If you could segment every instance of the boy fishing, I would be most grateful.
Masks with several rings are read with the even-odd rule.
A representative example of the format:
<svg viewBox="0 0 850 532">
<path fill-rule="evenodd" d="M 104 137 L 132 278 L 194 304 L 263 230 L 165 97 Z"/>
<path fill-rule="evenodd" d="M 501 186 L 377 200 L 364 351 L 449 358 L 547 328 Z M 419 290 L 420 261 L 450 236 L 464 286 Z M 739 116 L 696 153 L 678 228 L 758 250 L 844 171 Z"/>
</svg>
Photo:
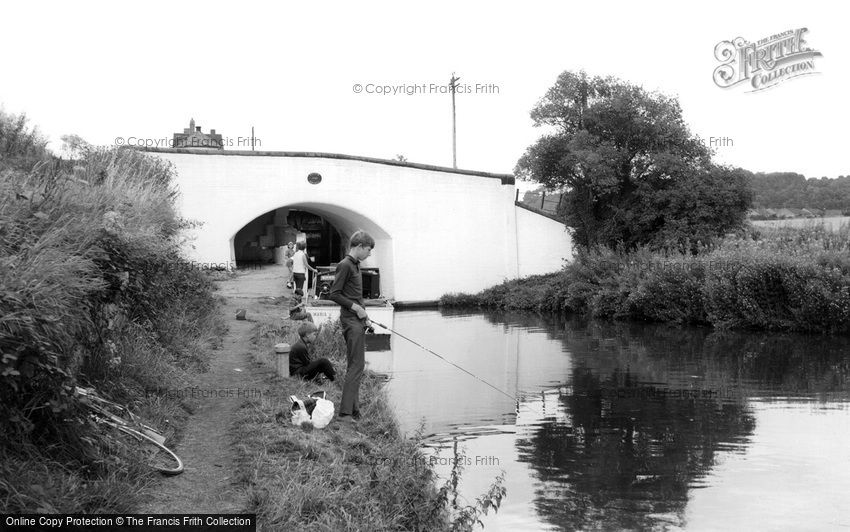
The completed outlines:
<svg viewBox="0 0 850 532">
<path fill-rule="evenodd" d="M 365 330 L 371 323 L 365 310 L 362 295 L 362 278 L 359 263 L 369 257 L 375 245 L 374 238 L 364 231 L 356 231 L 350 238 L 348 255 L 339 262 L 336 269 L 334 281 L 329 294 L 329 299 L 340 305 L 340 319 L 347 348 L 347 367 L 339 416 L 341 420 L 348 421 L 360 419 L 359 400 L 359 388 L 365 366 Z"/>
</svg>

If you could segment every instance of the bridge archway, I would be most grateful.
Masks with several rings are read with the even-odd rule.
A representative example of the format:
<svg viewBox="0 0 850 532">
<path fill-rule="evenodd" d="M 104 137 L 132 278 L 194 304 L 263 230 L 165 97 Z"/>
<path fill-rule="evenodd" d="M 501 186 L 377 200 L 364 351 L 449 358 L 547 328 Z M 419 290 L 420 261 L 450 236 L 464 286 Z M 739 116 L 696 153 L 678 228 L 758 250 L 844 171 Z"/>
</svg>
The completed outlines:
<svg viewBox="0 0 850 532">
<path fill-rule="evenodd" d="M 198 223 L 183 234 L 185 256 L 200 267 L 229 268 L 237 266 L 234 242 L 238 232 L 258 216 L 282 209 L 299 209 L 321 216 L 338 230 L 341 246 L 358 227 L 368 231 L 376 238 L 376 250 L 367 265 L 381 269 L 381 294 L 407 304 L 435 302 L 446 293 L 460 292 L 473 293 L 513 278 L 559 270 L 572 252 L 571 240 L 563 224 L 517 205 L 513 176 L 356 156 L 309 152 L 287 152 L 150 148 L 145 150 L 173 164 L 179 194 L 176 206 L 183 217 Z"/>
<path fill-rule="evenodd" d="M 371 256 L 360 265 L 365 268 L 378 268 L 380 272 L 380 291 L 382 296 L 391 298 L 395 297 L 392 237 L 385 229 L 369 217 L 349 208 L 330 203 L 314 202 L 295 202 L 284 204 L 271 210 L 243 219 L 241 225 L 233 230 L 229 241 L 231 260 L 234 264 L 256 260 L 260 257 L 246 256 L 242 249 L 248 242 L 257 241 L 255 237 L 262 235 L 266 238 L 265 243 L 268 247 L 285 245 L 287 241 L 295 239 L 282 236 L 292 219 L 289 213 L 307 213 L 319 216 L 329 224 L 336 237 L 331 233 L 327 233 L 327 238 L 332 238 L 332 242 L 323 242 L 324 247 L 330 244 L 336 248 L 325 254 L 314 266 L 327 266 L 331 261 L 335 262 L 344 257 L 348 250 L 348 242 L 352 234 L 358 230 L 365 230 L 375 239 L 376 244 Z M 276 235 L 274 230 L 269 233 L 269 225 L 279 229 Z"/>
</svg>

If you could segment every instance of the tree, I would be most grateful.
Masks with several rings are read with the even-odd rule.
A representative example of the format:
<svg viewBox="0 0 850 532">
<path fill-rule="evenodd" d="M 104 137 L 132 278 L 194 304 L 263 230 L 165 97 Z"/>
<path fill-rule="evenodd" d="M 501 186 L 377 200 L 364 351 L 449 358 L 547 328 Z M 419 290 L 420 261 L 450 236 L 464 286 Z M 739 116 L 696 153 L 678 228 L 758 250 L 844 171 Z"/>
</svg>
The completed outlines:
<svg viewBox="0 0 850 532">
<path fill-rule="evenodd" d="M 92 145 L 80 136 L 75 134 L 61 135 L 61 139 L 63 143 L 62 150 L 63 155 L 64 155 L 71 159 L 79 159 L 83 157 L 92 149 Z"/>
<path fill-rule="evenodd" d="M 833 179 L 824 177 L 807 179 L 804 175 L 792 172 L 785 172 L 763 173 L 759 172 L 752 175 L 750 180 L 754 193 L 754 206 L 758 207 L 777 208 L 781 207 L 850 210 L 850 177 L 842 176 Z"/>
<path fill-rule="evenodd" d="M 716 167 L 711 161 L 711 152 L 701 140 L 690 133 L 676 98 L 650 92 L 612 77 L 602 78 L 567 71 L 561 74 L 556 83 L 530 112 L 536 126 L 551 126 L 553 130 L 528 148 L 517 164 L 516 172 L 520 177 L 535 180 L 550 189 L 566 189 L 561 213 L 579 245 L 588 246 L 597 245 L 635 247 L 648 244 L 655 247 L 682 246 L 724 234 L 742 223 L 751 198 L 749 186 L 740 170 Z"/>
</svg>

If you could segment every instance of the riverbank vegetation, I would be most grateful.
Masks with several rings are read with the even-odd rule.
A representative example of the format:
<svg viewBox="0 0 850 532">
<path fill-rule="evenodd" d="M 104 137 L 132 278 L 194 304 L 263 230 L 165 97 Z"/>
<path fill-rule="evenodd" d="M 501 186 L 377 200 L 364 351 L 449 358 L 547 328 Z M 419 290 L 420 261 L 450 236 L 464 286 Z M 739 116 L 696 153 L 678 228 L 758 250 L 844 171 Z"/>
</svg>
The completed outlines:
<svg viewBox="0 0 850 532">
<path fill-rule="evenodd" d="M 421 450 L 421 435 L 409 439 L 401 435 L 383 386 L 386 380 L 367 370 L 359 392 L 364 416 L 355 426 L 334 420 L 331 425 L 321 430 L 293 426 L 290 422 L 289 395 L 295 395 L 302 399 L 318 389 L 326 390 L 329 399 L 339 406 L 346 363 L 346 350 L 340 327 L 337 323 L 322 329 L 312 349 L 314 357 L 328 357 L 338 371 L 338 380 L 320 385 L 289 377 L 273 377 L 269 393 L 246 400 L 234 430 L 234 440 L 240 456 L 241 481 L 249 492 L 249 512 L 257 512 L 260 529 L 295 530 L 472 530 L 480 514 L 497 508 L 505 492 L 499 481 L 495 482 L 489 492 L 469 504 L 455 504 L 457 479 L 440 482 Z M 256 363 L 275 368 L 274 345 L 281 342 L 295 343 L 298 322 L 284 320 L 275 324 L 259 321 L 255 329 L 253 357 Z"/>
<path fill-rule="evenodd" d="M 687 129 L 678 100 L 613 78 L 588 77 L 585 73 L 564 72 L 530 113 L 535 125 L 547 127 L 549 131 L 527 150 L 517 164 L 516 173 L 551 190 L 564 190 L 557 207 L 577 246 L 572 261 L 557 273 L 510 281 L 475 294 L 447 294 L 441 299 L 444 305 L 573 312 L 594 317 L 711 325 L 716 327 L 827 333 L 850 333 L 850 230 L 846 227 L 834 233 L 823 227 L 766 229 L 755 230 L 746 225 L 745 215 L 754 200 L 753 182 L 757 182 L 763 200 L 764 178 L 742 169 L 716 165 L 706 144 Z M 794 178 L 788 188 L 801 181 Z"/>
<path fill-rule="evenodd" d="M 206 367 L 209 350 L 216 345 L 222 328 L 210 280 L 179 258 L 179 230 L 187 223 L 180 219 L 174 207 L 171 169 L 160 160 L 129 149 L 99 149 L 80 145 L 75 160 L 60 160 L 47 151 L 45 139 L 21 117 L 0 112 L 0 395 L 0 498 L 5 512 L 131 512 L 152 473 L 109 432 L 90 419 L 74 394 L 74 386 L 87 386 L 140 414 L 145 422 L 164 431 L 169 446 L 180 438 L 182 426 L 192 405 L 151 391 L 178 388 L 191 384 L 193 375 Z"/>
<path fill-rule="evenodd" d="M 805 228 L 752 229 L 726 238 L 696 254 L 642 249 L 628 251 L 599 247 L 579 249 L 573 260 L 559 272 L 510 281 L 475 294 L 448 294 L 441 299 L 447 306 L 473 306 L 558 312 L 570 312 L 603 318 L 698 324 L 727 328 L 828 333 L 850 333 L 850 226 L 835 232 L 819 226 Z"/>
</svg>

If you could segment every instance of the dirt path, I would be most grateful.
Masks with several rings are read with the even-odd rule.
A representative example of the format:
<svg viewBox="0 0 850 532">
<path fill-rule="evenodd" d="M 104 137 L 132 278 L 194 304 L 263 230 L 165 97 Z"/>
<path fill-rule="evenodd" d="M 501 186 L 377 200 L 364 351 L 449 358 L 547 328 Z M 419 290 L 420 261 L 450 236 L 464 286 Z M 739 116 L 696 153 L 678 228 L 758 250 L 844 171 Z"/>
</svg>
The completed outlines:
<svg viewBox="0 0 850 532">
<path fill-rule="evenodd" d="M 184 473 L 174 477 L 165 477 L 151 491 L 154 497 L 138 510 L 143 513 L 235 513 L 244 511 L 246 505 L 244 492 L 232 482 L 236 472 L 235 455 L 231 447 L 232 437 L 229 433 L 239 407 L 249 393 L 265 393 L 264 377 L 269 371 L 250 364 L 251 334 L 257 316 L 261 314 L 282 314 L 284 307 L 267 304 L 269 295 L 278 298 L 284 294 L 283 277 L 285 268 L 270 266 L 262 269 L 240 272 L 233 278 L 217 282 L 219 289 L 217 293 L 225 299 L 222 310 L 228 329 L 220 349 L 214 351 L 209 372 L 199 375 L 197 387 L 199 399 L 198 409 L 190 418 L 182 441 L 173 449 L 186 465 Z M 247 308 L 247 320 L 236 320 L 235 315 L 238 308 Z"/>
</svg>

